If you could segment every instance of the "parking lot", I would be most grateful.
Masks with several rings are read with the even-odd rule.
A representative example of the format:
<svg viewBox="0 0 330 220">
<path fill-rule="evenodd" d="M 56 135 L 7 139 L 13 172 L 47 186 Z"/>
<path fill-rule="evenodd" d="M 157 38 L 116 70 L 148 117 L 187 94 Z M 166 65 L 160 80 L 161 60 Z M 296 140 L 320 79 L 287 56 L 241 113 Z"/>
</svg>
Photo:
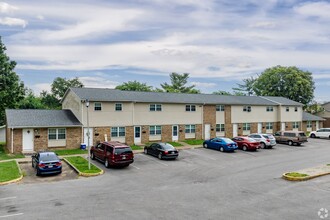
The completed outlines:
<svg viewBox="0 0 330 220">
<path fill-rule="evenodd" d="M 289 182 L 280 178 L 285 171 L 292 171 L 329 163 L 330 147 L 330 140 L 324 139 L 309 139 L 309 143 L 302 146 L 291 146 L 278 144 L 274 149 L 264 149 L 253 152 L 238 151 L 234 153 L 224 153 L 217 151 L 203 148 L 180 151 L 180 157 L 176 160 L 159 160 L 152 156 L 141 154 L 136 154 L 134 163 L 126 168 L 115 168 L 105 169 L 105 174 L 97 177 L 68 180 L 36 184 L 18 184 L 8 185 L 0 188 L 0 216 L 6 216 L 11 219 L 27 218 L 25 219 L 42 218 L 46 216 L 53 216 L 57 219 L 169 219 L 320 219 L 317 212 L 322 208 L 330 209 L 330 176 L 326 176 L 304 182 Z M 92 162 L 104 169 L 104 165 L 97 161 Z"/>
</svg>

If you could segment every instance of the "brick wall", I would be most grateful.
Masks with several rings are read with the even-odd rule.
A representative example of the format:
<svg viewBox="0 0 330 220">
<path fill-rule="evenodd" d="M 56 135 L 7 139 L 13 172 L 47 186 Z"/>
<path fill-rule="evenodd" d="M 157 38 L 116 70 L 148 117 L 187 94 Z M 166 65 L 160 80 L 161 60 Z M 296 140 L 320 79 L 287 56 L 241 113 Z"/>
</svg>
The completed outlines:
<svg viewBox="0 0 330 220">
<path fill-rule="evenodd" d="M 148 143 L 149 141 L 149 126 L 145 125 L 140 127 L 142 128 L 141 138 L 141 142 L 144 143 Z"/>
<path fill-rule="evenodd" d="M 227 105 L 225 105 L 224 117 L 225 119 L 225 136 L 231 138 L 233 137 L 233 126 L 231 120 L 231 106 Z"/>
<path fill-rule="evenodd" d="M 81 143 L 83 142 L 82 135 L 82 129 L 84 128 L 78 127 L 76 128 L 66 128 L 67 133 L 66 142 L 66 149 L 74 149 L 79 148 Z"/>
<path fill-rule="evenodd" d="M 197 124 L 195 128 L 196 128 L 195 139 L 199 140 L 202 139 L 203 139 L 202 128 L 203 125 L 199 124 Z"/>
<path fill-rule="evenodd" d="M 258 123 L 251 123 L 251 128 L 250 132 L 253 133 L 257 133 L 258 131 Z"/>
<path fill-rule="evenodd" d="M 107 136 L 108 141 L 112 140 L 111 139 L 110 131 L 110 127 L 95 127 L 93 130 L 93 144 L 94 146 L 98 143 L 105 141 L 105 133 Z"/>
<path fill-rule="evenodd" d="M 284 130 L 292 130 L 293 129 L 292 122 L 286 122 L 286 129 Z"/>
<path fill-rule="evenodd" d="M 216 137 L 216 106 L 214 105 L 204 105 L 203 108 L 203 124 L 210 124 L 211 129 L 210 133 L 210 137 L 212 138 Z M 197 138 L 196 136 L 196 139 L 203 139 L 201 138 Z M 203 133 L 201 137 L 205 136 L 204 135 Z M 196 135 L 197 137 L 197 133 L 196 131 Z M 196 130 L 197 132 L 197 127 Z M 201 131 L 202 133 L 202 128 Z"/>
<path fill-rule="evenodd" d="M 164 142 L 171 142 L 172 140 L 172 125 L 163 125 L 162 128 L 162 137 L 161 141 Z"/>
<path fill-rule="evenodd" d="M 185 140 L 185 125 L 179 125 L 179 141 L 181 141 Z"/>
<path fill-rule="evenodd" d="M 133 145 L 134 143 L 134 127 L 132 126 L 127 126 L 126 128 L 125 141 L 127 145 Z"/>
<path fill-rule="evenodd" d="M 48 129 L 46 128 L 39 128 L 34 130 L 38 130 L 38 132 L 35 132 L 34 135 L 35 135 L 34 140 L 34 151 L 39 151 L 43 149 L 47 149 L 48 147 Z M 66 136 L 67 140 L 69 138 L 68 134 L 68 130 L 66 130 L 67 134 Z M 53 149 L 55 148 L 50 148 Z"/>
<path fill-rule="evenodd" d="M 22 138 L 23 133 L 22 135 L 22 129 L 14 129 L 13 136 L 14 136 L 13 139 L 13 143 L 14 153 L 17 153 L 22 152 L 22 144 L 23 146 L 22 141 L 23 141 Z M 12 145 L 8 146 L 11 147 L 11 146 Z"/>
</svg>

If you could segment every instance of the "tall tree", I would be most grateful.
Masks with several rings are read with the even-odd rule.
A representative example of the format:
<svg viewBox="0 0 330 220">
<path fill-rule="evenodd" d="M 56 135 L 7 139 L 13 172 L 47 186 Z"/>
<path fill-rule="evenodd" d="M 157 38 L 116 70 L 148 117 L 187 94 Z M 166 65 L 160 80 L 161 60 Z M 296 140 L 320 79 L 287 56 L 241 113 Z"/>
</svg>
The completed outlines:
<svg viewBox="0 0 330 220">
<path fill-rule="evenodd" d="M 231 93 L 226 91 L 220 90 L 214 92 L 211 94 L 220 95 L 233 95 Z"/>
<path fill-rule="evenodd" d="M 254 85 L 258 78 L 255 78 L 251 76 L 250 78 L 244 79 L 243 80 L 243 84 L 238 84 L 237 83 L 238 87 L 232 89 L 237 92 L 239 92 L 236 94 L 241 94 L 242 96 L 243 92 L 245 95 L 254 95 Z"/>
<path fill-rule="evenodd" d="M 20 80 L 19 76 L 15 73 L 14 69 L 16 65 L 16 61 L 11 61 L 5 52 L 6 48 L 2 41 L 0 36 L 0 101 L 1 99 L 0 108 L 0 125 L 3 125 L 5 122 L 5 109 L 10 108 L 16 108 L 21 100 L 24 99 L 25 90 L 23 82 Z"/>
<path fill-rule="evenodd" d="M 297 67 L 290 67 L 276 66 L 268 69 L 261 73 L 261 74 L 253 85 L 253 89 L 256 95 L 265 96 L 280 96 L 285 97 L 303 104 L 307 104 L 313 100 L 314 94 L 314 88 L 315 90 L 314 82 L 312 77 L 312 73 L 298 69 Z"/>
<path fill-rule="evenodd" d="M 116 87 L 115 89 L 123 90 L 128 91 L 144 91 L 148 92 L 152 91 L 152 86 L 149 86 L 145 83 L 141 83 L 135 80 L 133 81 L 129 81 L 117 86 Z"/>
<path fill-rule="evenodd" d="M 189 74 L 187 73 L 179 74 L 174 72 L 170 74 L 171 85 L 165 82 L 164 84 L 161 84 L 162 89 L 166 91 L 166 92 L 177 93 L 199 93 L 201 92 L 197 89 L 195 89 L 195 85 L 190 86 L 186 86 L 187 82 L 188 82 Z"/>
<path fill-rule="evenodd" d="M 51 91 L 53 96 L 60 101 L 63 97 L 66 91 L 71 87 L 83 87 L 84 85 L 79 80 L 77 77 L 72 79 L 69 79 L 58 77 L 56 78 L 55 78 L 51 86 Z"/>
<path fill-rule="evenodd" d="M 47 92 L 48 91 L 43 90 L 40 94 L 40 98 L 42 103 L 44 107 L 44 108 L 49 109 L 60 109 L 61 107 L 60 101 L 52 94 Z"/>
<path fill-rule="evenodd" d="M 18 104 L 18 108 L 23 109 L 44 109 L 45 107 L 45 106 L 42 102 L 41 98 L 34 95 L 33 91 L 31 89 L 27 89 L 26 94 L 23 100 L 21 100 Z"/>
</svg>

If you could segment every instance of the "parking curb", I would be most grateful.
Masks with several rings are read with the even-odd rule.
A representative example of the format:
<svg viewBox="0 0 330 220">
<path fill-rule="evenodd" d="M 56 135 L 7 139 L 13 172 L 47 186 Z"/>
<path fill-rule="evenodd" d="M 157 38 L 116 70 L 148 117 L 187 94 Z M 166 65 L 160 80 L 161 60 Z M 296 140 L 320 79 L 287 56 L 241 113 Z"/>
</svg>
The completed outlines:
<svg viewBox="0 0 330 220">
<path fill-rule="evenodd" d="M 102 171 L 98 172 L 99 173 L 87 173 L 81 172 L 72 164 L 64 157 L 63 156 L 63 160 L 68 164 L 77 172 L 79 176 L 90 177 L 96 176 L 104 174 L 104 170 L 103 170 L 97 166 L 93 164 L 95 166 Z"/>
<path fill-rule="evenodd" d="M 15 160 L 16 163 L 19 170 L 20 175 L 21 176 L 15 179 L 4 182 L 0 182 L 0 186 L 3 185 L 5 185 L 18 182 L 22 180 L 23 179 L 23 175 L 20 167 L 17 161 Z M 6 162 L 8 162 L 7 160 Z"/>
<path fill-rule="evenodd" d="M 291 172 L 287 172 L 283 174 L 282 177 L 283 178 L 290 181 L 304 181 L 315 178 L 323 176 L 328 175 L 330 174 L 330 172 L 322 173 L 314 175 L 310 175 L 305 177 L 293 177 L 286 175 Z"/>
</svg>

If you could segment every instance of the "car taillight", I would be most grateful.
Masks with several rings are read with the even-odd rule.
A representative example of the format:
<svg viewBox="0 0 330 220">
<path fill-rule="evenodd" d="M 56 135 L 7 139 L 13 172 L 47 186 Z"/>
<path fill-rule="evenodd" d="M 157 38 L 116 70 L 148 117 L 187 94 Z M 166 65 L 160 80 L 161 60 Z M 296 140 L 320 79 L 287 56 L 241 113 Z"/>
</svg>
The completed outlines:
<svg viewBox="0 0 330 220">
<path fill-rule="evenodd" d="M 57 166 L 61 166 L 61 162 L 58 162 L 54 164 Z"/>
<path fill-rule="evenodd" d="M 164 151 L 164 154 L 168 154 L 168 151 Z"/>
<path fill-rule="evenodd" d="M 266 139 L 267 142 L 270 142 L 270 139 Z"/>
<path fill-rule="evenodd" d="M 231 144 L 227 144 L 227 146 L 231 146 Z"/>
<path fill-rule="evenodd" d="M 39 166 L 38 167 L 42 168 L 45 167 L 45 164 L 41 163 L 37 165 Z"/>
</svg>

